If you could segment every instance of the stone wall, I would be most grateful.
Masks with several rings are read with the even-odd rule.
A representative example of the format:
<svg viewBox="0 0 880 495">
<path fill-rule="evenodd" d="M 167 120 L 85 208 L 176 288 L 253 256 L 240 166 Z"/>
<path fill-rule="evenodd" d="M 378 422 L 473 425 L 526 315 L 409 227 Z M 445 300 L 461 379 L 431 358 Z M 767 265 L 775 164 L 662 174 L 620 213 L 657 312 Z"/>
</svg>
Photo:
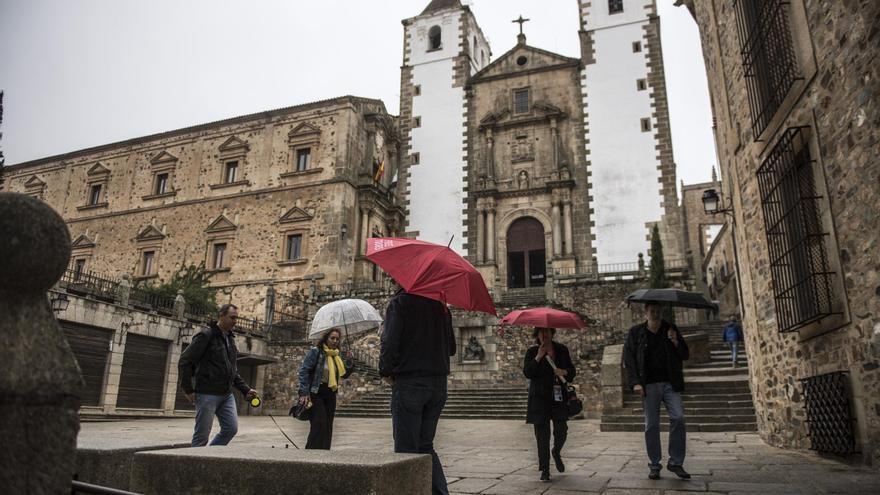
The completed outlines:
<svg viewBox="0 0 880 495">
<path fill-rule="evenodd" d="M 705 279 L 706 290 L 712 300 L 718 301 L 719 307 L 719 314 L 724 318 L 731 314 L 739 312 L 739 295 L 738 291 L 736 258 L 733 245 L 733 237 L 731 224 L 725 224 L 715 239 L 702 263 L 702 272 Z"/>
<path fill-rule="evenodd" d="M 880 252 L 877 248 L 880 166 L 876 153 L 880 139 L 880 122 L 877 95 L 880 91 L 880 66 L 876 65 L 880 35 L 877 25 L 880 4 L 864 1 L 857 9 L 844 2 L 794 1 L 782 3 L 789 27 L 799 75 L 760 137 L 753 133 L 737 27 L 737 15 L 731 2 L 684 2 L 694 14 L 700 31 L 712 102 L 717 121 L 716 142 L 724 184 L 730 184 L 736 220 L 745 318 L 744 327 L 751 383 L 760 434 L 771 445 L 790 448 L 809 448 L 810 440 L 801 379 L 839 370 L 848 373 L 857 447 L 866 463 L 880 464 Z M 836 313 L 787 334 L 779 331 L 780 316 L 774 306 L 774 279 L 771 271 L 757 171 L 786 129 L 800 127 L 810 152 L 822 223 L 828 235 L 823 237 L 833 284 L 832 302 Z"/>
<path fill-rule="evenodd" d="M 192 414 L 192 409 L 176 410 L 176 402 L 180 393 L 178 363 L 181 353 L 191 341 L 193 334 L 201 330 L 200 324 L 194 324 L 184 319 L 160 315 L 155 312 L 132 308 L 124 301 L 108 302 L 59 288 L 50 294 L 54 297 L 63 292 L 68 300 L 68 306 L 63 310 L 57 312 L 56 316 L 62 328 L 75 335 L 85 329 L 106 335 L 109 348 L 103 366 L 103 372 L 90 362 L 88 380 L 99 380 L 89 384 L 89 390 L 100 389 L 96 404 L 88 404 L 81 407 L 80 413 L 85 416 L 187 416 Z M 151 337 L 156 342 L 164 343 L 166 355 L 162 381 L 161 400 L 155 407 L 122 407 L 118 405 L 122 376 L 131 365 L 126 362 L 126 349 L 133 336 Z M 268 357 L 267 343 L 261 336 L 236 333 L 236 345 L 240 354 L 245 354 L 261 359 Z M 255 369 L 255 381 L 248 384 L 262 393 L 263 381 L 263 366 Z M 93 361 L 100 348 L 82 350 Z M 75 353 L 83 349 L 81 344 L 74 347 Z"/>
</svg>

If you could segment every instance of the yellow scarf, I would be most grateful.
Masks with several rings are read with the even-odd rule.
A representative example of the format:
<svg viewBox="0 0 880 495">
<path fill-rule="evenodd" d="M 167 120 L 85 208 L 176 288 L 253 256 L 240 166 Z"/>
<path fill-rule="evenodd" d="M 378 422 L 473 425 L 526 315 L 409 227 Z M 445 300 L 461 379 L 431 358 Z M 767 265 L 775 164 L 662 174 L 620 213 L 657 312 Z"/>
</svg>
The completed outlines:
<svg viewBox="0 0 880 495">
<path fill-rule="evenodd" d="M 337 378 L 337 370 L 340 377 L 344 376 L 346 373 L 346 369 L 342 360 L 339 355 L 339 349 L 331 349 L 324 345 L 323 349 L 327 356 L 328 372 L 328 386 L 331 390 L 336 391 L 338 387 Z"/>
</svg>

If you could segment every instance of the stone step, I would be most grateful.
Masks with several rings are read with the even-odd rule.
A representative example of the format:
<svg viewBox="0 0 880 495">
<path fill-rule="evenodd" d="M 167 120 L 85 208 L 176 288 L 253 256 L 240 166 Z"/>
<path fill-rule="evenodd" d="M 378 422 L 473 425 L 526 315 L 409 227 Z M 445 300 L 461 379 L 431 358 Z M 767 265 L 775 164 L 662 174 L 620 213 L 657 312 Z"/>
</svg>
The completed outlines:
<svg viewBox="0 0 880 495">
<path fill-rule="evenodd" d="M 691 377 L 713 376 L 720 377 L 722 376 L 741 375 L 745 369 L 740 367 L 736 368 L 730 367 L 725 368 L 723 367 L 704 367 L 688 367 L 684 368 L 684 375 L 686 384 Z"/>
<path fill-rule="evenodd" d="M 466 396 L 454 395 L 447 396 L 447 401 L 493 401 L 516 400 L 525 400 L 528 396 L 526 392 L 517 394 L 501 395 L 470 395 Z M 369 397 L 390 398 L 392 394 L 382 391 L 375 391 Z"/>
<path fill-rule="evenodd" d="M 716 392 L 710 393 L 711 392 L 698 393 L 686 390 L 680 395 L 685 402 L 694 400 L 709 401 L 719 401 L 723 402 L 734 401 L 752 401 L 750 390 L 746 389 L 739 389 L 735 391 Z M 627 394 L 624 398 L 625 401 L 641 402 L 642 399 L 637 394 Z"/>
<path fill-rule="evenodd" d="M 732 360 L 728 358 L 726 359 L 713 359 L 710 361 L 703 363 L 686 365 L 685 369 L 696 369 L 732 367 Z M 746 369 L 748 362 L 745 358 L 737 358 L 737 366 Z"/>
<path fill-rule="evenodd" d="M 749 423 L 697 423 L 687 422 L 687 430 L 689 433 L 698 432 L 752 432 L 757 431 L 757 426 L 755 422 Z M 644 423 L 642 419 L 642 422 L 634 423 L 608 423 L 602 422 L 600 425 L 600 431 L 605 432 L 644 432 Z M 669 429 L 668 422 L 661 422 L 660 428 L 662 432 L 668 432 Z M 665 442 L 667 440 L 661 439 Z"/>
<path fill-rule="evenodd" d="M 467 414 L 451 413 L 444 410 L 440 419 L 487 419 L 508 420 L 525 421 L 525 413 L 523 412 L 512 414 Z M 338 411 L 336 417 L 361 418 L 386 418 L 390 417 L 390 412 L 386 413 L 360 413 L 356 412 Z"/>
<path fill-rule="evenodd" d="M 736 401 L 710 400 L 684 400 L 683 405 L 687 411 L 695 408 L 714 409 L 737 408 L 753 408 L 753 404 L 751 400 Z M 642 401 L 625 401 L 623 405 L 624 408 L 638 409 L 642 408 Z"/>
<path fill-rule="evenodd" d="M 691 414 L 685 409 L 685 420 L 688 424 L 693 423 L 709 424 L 720 423 L 751 423 L 755 422 L 755 414 L 735 415 L 701 415 Z M 617 415 L 613 414 L 611 415 L 604 415 L 601 421 L 605 424 L 618 423 L 631 423 L 644 422 L 644 414 Z M 668 417 L 661 407 L 661 421 L 668 421 Z"/>
<path fill-rule="evenodd" d="M 698 389 L 718 387 L 736 387 L 744 383 L 748 384 L 748 374 L 743 370 L 738 369 L 738 373 L 724 376 L 695 376 L 691 377 L 685 381 L 685 387 Z"/>
<path fill-rule="evenodd" d="M 701 415 L 727 414 L 732 415 L 749 415 L 754 419 L 755 412 L 753 407 L 749 406 L 743 407 L 702 407 L 704 406 L 696 407 L 691 405 L 685 404 L 685 413 L 688 418 L 692 415 L 700 416 Z M 625 408 L 622 414 L 644 416 L 644 410 L 640 407 Z M 661 410 L 665 415 L 665 408 L 661 406 Z"/>
<path fill-rule="evenodd" d="M 515 404 L 489 404 L 468 406 L 466 405 L 446 405 L 442 410 L 471 411 L 501 411 L 520 410 L 525 411 L 528 404 L 524 402 Z M 340 406 L 339 410 L 360 409 L 381 409 L 390 407 L 391 402 L 372 402 L 366 403 L 362 402 L 355 404 L 346 404 L 344 408 Z"/>
</svg>

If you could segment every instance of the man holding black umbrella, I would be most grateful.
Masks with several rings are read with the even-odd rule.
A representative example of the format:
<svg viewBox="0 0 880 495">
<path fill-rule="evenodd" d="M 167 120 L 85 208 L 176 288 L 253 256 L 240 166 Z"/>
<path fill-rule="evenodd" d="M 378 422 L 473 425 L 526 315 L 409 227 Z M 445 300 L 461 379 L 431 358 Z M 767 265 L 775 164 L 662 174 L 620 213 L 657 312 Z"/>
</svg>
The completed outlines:
<svg viewBox="0 0 880 495">
<path fill-rule="evenodd" d="M 684 479 L 689 479 L 690 475 L 682 468 L 686 452 L 686 430 L 681 395 L 684 388 L 682 364 L 689 356 L 688 347 L 675 325 L 661 318 L 661 306 L 653 301 L 645 304 L 647 318 L 645 322 L 631 327 L 624 346 L 624 360 L 629 387 L 643 398 L 644 411 L 646 419 L 645 432 L 646 449 L 649 459 L 649 478 L 655 480 L 660 478 L 662 452 L 660 437 L 660 402 L 665 404 L 670 421 L 667 469 Z"/>
</svg>

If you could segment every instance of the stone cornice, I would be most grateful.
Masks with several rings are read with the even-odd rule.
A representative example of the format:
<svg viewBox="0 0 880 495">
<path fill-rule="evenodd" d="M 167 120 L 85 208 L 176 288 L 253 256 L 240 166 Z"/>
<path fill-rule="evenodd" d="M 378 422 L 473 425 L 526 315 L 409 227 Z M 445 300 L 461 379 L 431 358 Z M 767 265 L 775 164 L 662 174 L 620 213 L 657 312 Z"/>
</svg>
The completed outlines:
<svg viewBox="0 0 880 495">
<path fill-rule="evenodd" d="M 97 146 L 11 165 L 5 171 L 8 175 L 24 168 L 64 160 L 69 160 L 97 153 L 112 151 L 119 148 L 147 145 L 152 141 L 177 137 L 191 133 L 215 130 L 221 127 L 258 121 L 262 119 L 270 119 L 295 112 L 301 112 L 323 107 L 330 107 L 336 105 L 353 105 L 357 111 L 361 109 L 356 105 L 365 103 L 380 104 L 384 109 L 384 103 L 380 100 L 347 95 L 339 97 L 276 109 L 253 113 L 164 132 Z M 134 150 L 126 149 L 124 155 Z"/>
</svg>

